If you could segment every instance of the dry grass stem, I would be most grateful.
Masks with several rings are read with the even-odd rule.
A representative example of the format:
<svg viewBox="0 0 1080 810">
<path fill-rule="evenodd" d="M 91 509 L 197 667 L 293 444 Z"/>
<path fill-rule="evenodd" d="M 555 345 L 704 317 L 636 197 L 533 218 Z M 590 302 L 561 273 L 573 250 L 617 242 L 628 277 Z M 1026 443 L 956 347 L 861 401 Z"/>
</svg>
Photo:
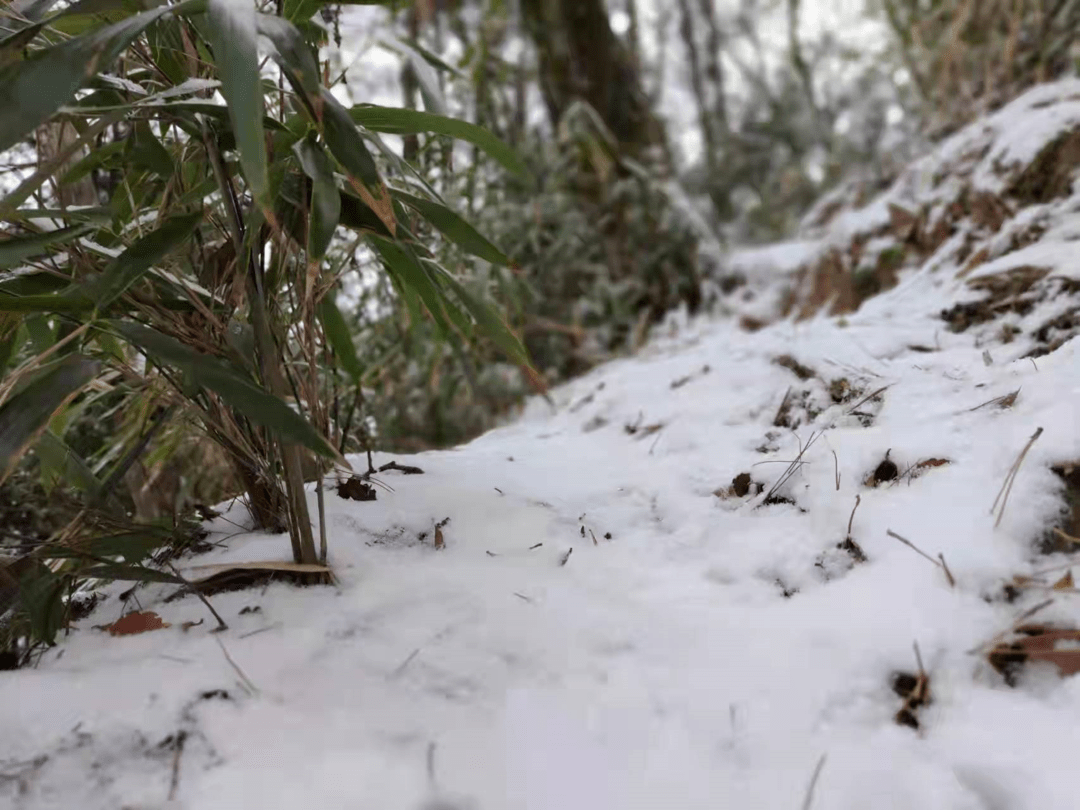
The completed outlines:
<svg viewBox="0 0 1080 810">
<path fill-rule="evenodd" d="M 1039 427 L 1029 440 L 1010 469 L 996 498 L 991 509 L 991 515 L 997 509 L 1000 501 L 1000 510 L 995 521 L 995 529 L 999 526 L 1003 517 L 1009 495 L 1018 472 L 1026 455 L 1034 443 L 1043 433 L 1043 428 Z"/>
</svg>

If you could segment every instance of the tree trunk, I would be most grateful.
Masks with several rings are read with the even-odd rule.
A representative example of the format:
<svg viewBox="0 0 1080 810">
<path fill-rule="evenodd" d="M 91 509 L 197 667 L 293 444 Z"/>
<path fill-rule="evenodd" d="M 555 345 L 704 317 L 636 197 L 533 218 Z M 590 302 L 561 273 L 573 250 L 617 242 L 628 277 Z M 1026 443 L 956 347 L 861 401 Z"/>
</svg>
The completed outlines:
<svg viewBox="0 0 1080 810">
<path fill-rule="evenodd" d="M 70 206 L 85 206 L 97 204 L 97 197 L 92 178 L 88 175 L 73 183 L 63 184 L 60 179 L 85 155 L 85 151 L 78 151 L 53 173 L 53 186 L 60 209 L 65 209 Z M 71 122 L 59 119 L 39 127 L 35 134 L 39 165 L 46 164 L 72 145 L 79 137 L 79 133 Z"/>
<path fill-rule="evenodd" d="M 573 102 L 580 99 L 592 106 L 626 153 L 636 155 L 650 147 L 665 146 L 662 128 L 650 109 L 632 56 L 612 31 L 603 0 L 521 0 L 527 28 L 538 50 L 540 71 L 540 87 L 552 123 L 556 125 Z"/>
</svg>

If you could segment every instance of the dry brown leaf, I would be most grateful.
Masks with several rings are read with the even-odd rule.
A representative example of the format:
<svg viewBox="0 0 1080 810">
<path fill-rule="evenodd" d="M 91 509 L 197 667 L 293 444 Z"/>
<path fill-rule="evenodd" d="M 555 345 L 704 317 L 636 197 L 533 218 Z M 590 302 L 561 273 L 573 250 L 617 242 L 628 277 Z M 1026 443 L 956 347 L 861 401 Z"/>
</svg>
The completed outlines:
<svg viewBox="0 0 1080 810">
<path fill-rule="evenodd" d="M 137 612 L 129 613 L 105 628 L 112 636 L 127 636 L 170 627 L 171 625 L 164 622 L 155 612 L 150 611 L 146 612 Z"/>
<path fill-rule="evenodd" d="M 1023 636 L 1012 643 L 1001 643 L 994 647 L 989 654 L 989 660 L 992 666 L 1004 674 L 1007 680 L 1011 682 L 1015 677 L 1015 668 L 1028 660 L 1043 661 L 1054 664 L 1062 677 L 1073 675 L 1080 672 L 1080 630 L 1072 629 L 1061 629 L 1043 626 L 1031 625 L 1017 628 L 1016 632 Z M 1072 645 L 1063 649 L 1058 648 L 1059 641 Z"/>
<path fill-rule="evenodd" d="M 377 199 L 363 183 L 353 182 L 353 186 L 362 199 L 380 219 L 390 232 L 392 236 L 396 236 L 396 221 L 390 196 L 387 187 L 381 182 L 378 191 L 380 195 Z"/>
<path fill-rule="evenodd" d="M 1051 587 L 1055 590 L 1072 590 L 1075 586 L 1074 579 L 1070 568 L 1063 577 Z"/>
<path fill-rule="evenodd" d="M 184 632 L 186 632 L 194 627 L 201 626 L 205 621 L 201 619 L 197 621 L 187 621 L 182 623 L 181 628 Z"/>
<path fill-rule="evenodd" d="M 920 462 L 916 465 L 920 468 L 937 467 L 951 463 L 949 459 L 937 458 L 931 458 Z"/>
<path fill-rule="evenodd" d="M 441 528 L 437 526 L 434 532 L 434 548 L 441 551 L 445 546 L 444 537 Z"/>
</svg>

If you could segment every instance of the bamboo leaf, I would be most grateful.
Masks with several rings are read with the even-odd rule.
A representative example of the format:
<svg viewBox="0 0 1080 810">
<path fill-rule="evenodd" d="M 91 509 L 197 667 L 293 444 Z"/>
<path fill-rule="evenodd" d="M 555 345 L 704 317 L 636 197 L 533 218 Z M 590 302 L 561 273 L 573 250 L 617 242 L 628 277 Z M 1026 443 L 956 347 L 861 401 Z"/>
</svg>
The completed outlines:
<svg viewBox="0 0 1080 810">
<path fill-rule="evenodd" d="M 425 268 L 406 245 L 373 235 L 370 239 L 389 271 L 396 276 L 401 284 L 417 293 L 439 328 L 444 335 L 448 333 L 443 293 L 435 284 Z"/>
<path fill-rule="evenodd" d="M 494 264 L 509 266 L 510 261 L 504 254 L 465 220 L 449 208 L 439 203 L 401 192 L 394 191 L 394 196 L 414 209 L 449 239 L 471 254 Z"/>
<path fill-rule="evenodd" d="M 49 253 L 52 246 L 67 242 L 72 241 L 95 230 L 92 226 L 83 224 L 71 226 L 34 235 L 10 238 L 0 242 L 0 269 L 6 269 L 20 264 L 28 259 Z"/>
<path fill-rule="evenodd" d="M 100 363 L 83 355 L 69 354 L 46 372 L 40 375 L 0 408 L 0 484 L 7 477 L 27 448 L 46 427 L 53 414 L 62 407 L 96 376 L 100 368 Z"/>
<path fill-rule="evenodd" d="M 440 276 L 453 290 L 456 296 L 471 314 L 481 331 L 488 337 L 513 361 L 531 371 L 531 362 L 527 352 L 521 342 L 492 307 L 468 291 L 463 284 L 446 272 Z"/>
<path fill-rule="evenodd" d="M 269 175 L 263 124 L 263 97 L 257 50 L 257 15 L 253 0 L 210 0 L 207 31 L 214 53 L 222 84 L 221 91 L 226 101 L 245 178 L 257 203 L 266 211 L 270 208 Z"/>
<path fill-rule="evenodd" d="M 341 200 L 330 160 L 312 135 L 294 144 L 293 150 L 304 172 L 312 181 L 312 187 L 308 218 L 307 253 L 310 261 L 319 261 L 326 253 L 341 216 Z"/>
<path fill-rule="evenodd" d="M 487 130 L 474 124 L 457 119 L 427 112 L 370 105 L 358 105 L 349 109 L 348 113 L 352 120 L 372 131 L 400 135 L 426 132 L 444 135 L 475 145 L 508 170 L 521 176 L 527 176 L 528 172 L 523 162 L 513 149 Z"/>
<path fill-rule="evenodd" d="M 50 430 L 46 430 L 41 436 L 34 448 L 34 453 L 41 463 L 43 483 L 48 491 L 59 481 L 63 481 L 83 492 L 89 494 L 96 492 L 101 482 L 81 457 L 72 450 L 63 440 Z"/>
<path fill-rule="evenodd" d="M 257 20 L 257 28 L 259 33 L 271 41 L 276 51 L 275 60 L 284 70 L 297 91 L 307 95 L 311 105 L 319 104 L 321 86 L 318 66 L 312 53 L 301 32 L 287 19 L 269 15 L 259 14 Z"/>
<path fill-rule="evenodd" d="M 367 187 L 378 189 L 381 185 L 381 180 L 375 163 L 361 136 L 351 115 L 331 94 L 328 90 L 323 89 L 323 135 L 328 147 L 333 155 L 349 174 L 360 179 Z"/>
<path fill-rule="evenodd" d="M 155 582 L 182 585 L 185 581 L 174 575 L 166 572 L 137 565 L 109 564 L 101 564 L 84 569 L 79 573 L 84 577 L 94 579 L 145 582 Z"/>
<path fill-rule="evenodd" d="M 202 219 L 202 210 L 197 213 L 172 217 L 159 227 L 130 246 L 96 279 L 87 286 L 86 293 L 99 310 L 104 310 L 119 297 L 147 271 L 179 246 L 187 241 Z"/>
<path fill-rule="evenodd" d="M 277 434 L 288 443 L 300 444 L 326 457 L 337 458 L 337 454 L 320 434 L 301 416 L 282 400 L 261 388 L 239 369 L 217 358 L 199 353 L 175 339 L 143 325 L 111 320 L 111 324 L 118 333 L 156 361 L 180 369 L 194 384 L 213 391 L 252 422 Z"/>
<path fill-rule="evenodd" d="M 172 13 L 183 6 L 164 6 L 135 15 L 115 24 L 37 52 L 25 60 L 0 68 L 0 152 L 7 150 L 42 123 L 73 96 L 75 92 L 97 72 L 108 67 L 125 48 L 153 22 L 166 14 Z"/>
<path fill-rule="evenodd" d="M 362 367 L 357 356 L 350 332 L 342 314 L 335 300 L 335 295 L 332 290 L 319 303 L 319 316 L 326 338 L 343 368 L 350 377 L 358 384 L 362 375 Z"/>
</svg>

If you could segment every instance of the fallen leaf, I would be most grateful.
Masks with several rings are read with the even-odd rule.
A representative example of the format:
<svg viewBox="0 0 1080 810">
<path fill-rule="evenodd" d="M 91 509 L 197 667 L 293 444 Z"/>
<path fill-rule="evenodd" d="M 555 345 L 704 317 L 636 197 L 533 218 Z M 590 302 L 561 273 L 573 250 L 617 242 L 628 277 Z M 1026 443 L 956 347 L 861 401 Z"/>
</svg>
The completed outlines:
<svg viewBox="0 0 1080 810">
<path fill-rule="evenodd" d="M 445 547 L 445 543 L 442 531 L 440 527 L 436 526 L 434 534 L 434 546 L 436 550 L 441 550 Z"/>
<path fill-rule="evenodd" d="M 346 481 L 337 483 L 337 493 L 340 498 L 359 501 L 376 501 L 376 492 L 374 487 L 364 481 L 360 477 L 354 476 Z"/>
<path fill-rule="evenodd" d="M 186 632 L 194 627 L 201 626 L 205 621 L 201 619 L 197 621 L 187 621 L 182 623 L 181 628 L 184 632 Z"/>
<path fill-rule="evenodd" d="M 1016 669 L 1028 660 L 1043 661 L 1054 664 L 1062 677 L 1080 673 L 1080 630 L 1055 628 L 1047 626 L 1030 625 L 1017 628 L 1016 632 L 1023 637 L 1015 641 L 996 645 L 988 655 L 989 663 L 1002 674 L 1010 685 L 1015 685 Z M 1061 650 L 1057 646 L 1060 641 L 1071 645 Z"/>
<path fill-rule="evenodd" d="M 1051 587 L 1055 590 L 1072 590 L 1075 586 L 1074 579 L 1070 568 L 1063 577 Z"/>
<path fill-rule="evenodd" d="M 917 465 L 919 468 L 938 467 L 951 463 L 949 459 L 937 458 L 931 458 L 919 462 Z"/>
<path fill-rule="evenodd" d="M 112 624 L 105 627 L 112 636 L 127 636 L 170 627 L 171 625 L 165 622 L 154 612 L 135 612 L 127 614 Z"/>
</svg>

